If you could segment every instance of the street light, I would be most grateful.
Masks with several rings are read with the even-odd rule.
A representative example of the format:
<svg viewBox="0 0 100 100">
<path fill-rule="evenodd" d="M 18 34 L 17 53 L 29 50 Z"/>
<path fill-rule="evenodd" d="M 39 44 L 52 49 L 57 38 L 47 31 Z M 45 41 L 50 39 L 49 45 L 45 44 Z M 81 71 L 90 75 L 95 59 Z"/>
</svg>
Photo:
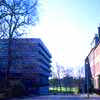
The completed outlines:
<svg viewBox="0 0 100 100">
<path fill-rule="evenodd" d="M 86 82 L 87 80 L 87 97 L 89 98 L 90 97 L 89 94 L 89 77 L 88 73 L 89 74 L 87 69 L 87 78 Z M 86 65 L 87 68 L 88 68 L 88 64 L 89 64 L 87 60 L 86 62 L 87 67 Z"/>
</svg>

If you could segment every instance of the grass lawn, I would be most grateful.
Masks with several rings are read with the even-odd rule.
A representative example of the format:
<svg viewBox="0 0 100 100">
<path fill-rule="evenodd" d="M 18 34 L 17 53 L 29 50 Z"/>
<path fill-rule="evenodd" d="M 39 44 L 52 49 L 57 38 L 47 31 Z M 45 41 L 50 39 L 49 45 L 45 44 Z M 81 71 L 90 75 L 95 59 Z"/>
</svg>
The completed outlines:
<svg viewBox="0 0 100 100">
<path fill-rule="evenodd" d="M 49 89 L 50 94 L 51 93 L 73 93 L 77 94 L 79 90 L 77 87 L 72 88 L 66 87 L 60 87 L 62 88 L 58 87 L 53 87 L 55 88 L 51 87 Z"/>
</svg>

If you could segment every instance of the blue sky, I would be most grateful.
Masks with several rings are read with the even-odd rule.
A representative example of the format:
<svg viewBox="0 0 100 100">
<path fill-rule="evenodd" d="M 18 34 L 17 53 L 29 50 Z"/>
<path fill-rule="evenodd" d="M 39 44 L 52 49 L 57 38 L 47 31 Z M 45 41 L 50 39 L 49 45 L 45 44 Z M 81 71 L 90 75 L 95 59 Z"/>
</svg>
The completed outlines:
<svg viewBox="0 0 100 100">
<path fill-rule="evenodd" d="M 37 27 L 31 29 L 30 32 L 31 32 L 33 37 L 38 37 L 42 38 L 42 39 L 52 54 L 53 60 L 66 67 L 66 66 L 70 66 L 75 68 L 83 64 L 84 62 L 85 57 L 87 56 L 91 48 L 90 43 L 91 43 L 95 33 L 97 33 L 97 27 L 99 26 L 100 22 L 100 0 L 43 0 L 41 4 L 42 4 L 40 8 L 41 8 L 40 13 L 40 22 Z"/>
</svg>

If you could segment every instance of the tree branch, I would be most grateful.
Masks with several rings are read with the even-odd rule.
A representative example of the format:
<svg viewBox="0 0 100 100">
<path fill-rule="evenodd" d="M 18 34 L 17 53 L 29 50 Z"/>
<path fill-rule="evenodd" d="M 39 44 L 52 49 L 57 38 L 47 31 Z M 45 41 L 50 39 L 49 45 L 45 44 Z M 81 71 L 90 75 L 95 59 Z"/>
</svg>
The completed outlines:
<svg viewBox="0 0 100 100">
<path fill-rule="evenodd" d="M 1 19 L 9 15 L 11 15 L 11 13 L 3 13 L 0 15 L 0 19 Z"/>
</svg>

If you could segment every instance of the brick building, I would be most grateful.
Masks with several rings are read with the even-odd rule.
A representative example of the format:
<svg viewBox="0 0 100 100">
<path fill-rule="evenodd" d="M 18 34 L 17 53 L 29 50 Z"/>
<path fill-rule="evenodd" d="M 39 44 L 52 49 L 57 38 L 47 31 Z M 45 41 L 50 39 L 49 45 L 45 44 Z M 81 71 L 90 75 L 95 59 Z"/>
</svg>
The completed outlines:
<svg viewBox="0 0 100 100">
<path fill-rule="evenodd" d="M 98 37 L 96 34 L 96 37 L 94 39 L 95 44 L 94 47 L 93 47 L 88 55 L 85 60 L 85 75 L 86 83 L 85 81 L 86 86 L 91 86 L 87 88 L 91 88 L 93 85 L 93 89 L 98 91 L 100 94 L 100 26 L 98 29 Z"/>
</svg>

